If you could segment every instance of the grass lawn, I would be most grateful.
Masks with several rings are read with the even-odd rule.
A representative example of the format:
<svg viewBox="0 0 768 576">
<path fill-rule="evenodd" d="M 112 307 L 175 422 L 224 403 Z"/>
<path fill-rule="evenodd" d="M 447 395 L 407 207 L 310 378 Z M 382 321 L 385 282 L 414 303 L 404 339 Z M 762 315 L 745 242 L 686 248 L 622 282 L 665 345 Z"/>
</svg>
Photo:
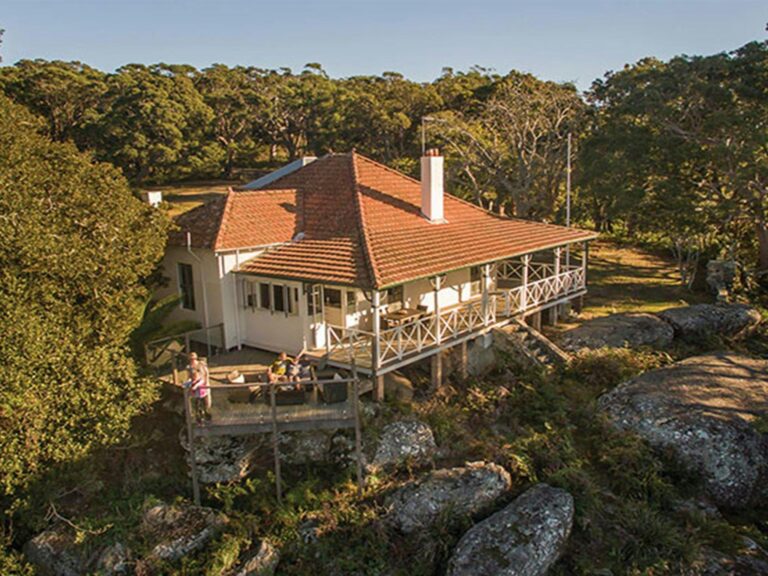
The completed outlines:
<svg viewBox="0 0 768 576">
<path fill-rule="evenodd" d="M 588 275 L 587 279 L 588 289 L 582 313 L 556 326 L 544 326 L 544 333 L 556 338 L 561 332 L 575 327 L 583 321 L 597 317 L 626 312 L 657 312 L 670 307 L 714 301 L 711 296 L 701 289 L 688 290 L 680 285 L 674 260 L 669 256 L 642 248 L 602 240 L 591 243 L 590 247 Z"/>
<path fill-rule="evenodd" d="M 159 190 L 163 192 L 163 201 L 170 203 L 169 216 L 173 217 L 196 207 L 219 195 L 226 194 L 229 187 L 239 186 L 244 183 L 239 180 L 210 180 L 208 181 L 194 181 L 151 187 L 151 190 Z"/>
<path fill-rule="evenodd" d="M 699 290 L 688 290 L 680 285 L 679 278 L 674 261 L 669 257 L 640 248 L 606 241 L 595 241 L 590 248 L 588 279 L 588 291 L 582 316 L 588 318 L 623 312 L 656 312 L 674 306 L 713 301 L 708 294 Z"/>
</svg>

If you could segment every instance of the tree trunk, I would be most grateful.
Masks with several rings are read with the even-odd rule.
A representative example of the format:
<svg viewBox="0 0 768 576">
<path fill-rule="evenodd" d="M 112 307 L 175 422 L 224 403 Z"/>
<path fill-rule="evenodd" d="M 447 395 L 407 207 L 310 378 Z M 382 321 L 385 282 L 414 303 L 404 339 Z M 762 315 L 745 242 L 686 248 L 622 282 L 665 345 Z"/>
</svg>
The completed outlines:
<svg viewBox="0 0 768 576">
<path fill-rule="evenodd" d="M 756 231 L 758 243 L 758 271 L 763 272 L 768 271 L 768 225 L 764 222 L 756 222 Z"/>
</svg>

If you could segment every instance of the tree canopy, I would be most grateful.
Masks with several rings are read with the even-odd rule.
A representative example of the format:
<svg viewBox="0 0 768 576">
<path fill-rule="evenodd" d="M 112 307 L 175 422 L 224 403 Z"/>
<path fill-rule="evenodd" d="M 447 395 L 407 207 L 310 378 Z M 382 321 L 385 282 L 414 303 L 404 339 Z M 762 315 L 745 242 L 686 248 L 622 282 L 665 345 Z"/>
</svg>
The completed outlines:
<svg viewBox="0 0 768 576">
<path fill-rule="evenodd" d="M 4 234 L 0 235 L 0 322 L 3 326 L 0 350 L 0 488 L 7 498 L 50 464 L 80 457 L 94 445 L 113 442 L 154 395 L 154 387 L 141 379 L 127 349 L 128 337 L 140 321 L 147 288 L 142 284 L 162 256 L 166 224 L 164 215 L 136 199 L 118 170 L 108 164 L 94 162 L 71 144 L 53 143 L 42 133 L 42 123 L 22 107 L 0 95 L 0 220 Z"/>
<path fill-rule="evenodd" d="M 767 43 L 755 41 L 735 51 L 707 56 L 681 56 L 665 61 L 648 57 L 597 80 L 585 95 L 569 84 L 541 80 L 530 74 L 512 71 L 504 75 L 479 67 L 460 72 L 447 67 L 435 81 L 418 84 L 395 72 L 333 79 L 315 62 L 298 71 L 217 64 L 202 70 L 182 65 L 128 65 L 106 74 L 78 62 L 23 61 L 0 69 L 0 90 L 45 120 L 52 139 L 71 142 L 119 168 L 132 183 L 142 185 L 195 177 L 234 177 L 239 169 L 267 169 L 301 156 L 355 150 L 417 177 L 423 136 L 427 145 L 444 148 L 451 191 L 494 211 L 529 218 L 563 222 L 567 135 L 572 134 L 575 173 L 574 212 L 582 224 L 636 238 L 654 238 L 697 265 L 699 254 L 731 254 L 758 270 L 768 270 L 768 195 L 766 191 Z"/>
</svg>

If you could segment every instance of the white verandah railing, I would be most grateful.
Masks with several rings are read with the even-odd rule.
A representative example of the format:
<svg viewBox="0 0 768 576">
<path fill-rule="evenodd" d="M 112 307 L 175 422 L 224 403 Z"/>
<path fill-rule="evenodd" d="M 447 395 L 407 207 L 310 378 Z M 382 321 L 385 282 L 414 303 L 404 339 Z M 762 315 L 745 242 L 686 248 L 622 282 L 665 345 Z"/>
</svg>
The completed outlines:
<svg viewBox="0 0 768 576">
<path fill-rule="evenodd" d="M 347 364 L 354 358 L 361 365 L 377 369 L 452 341 L 492 325 L 504 317 L 515 316 L 585 290 L 585 269 L 580 266 L 555 266 L 544 263 L 531 263 L 528 268 L 527 282 L 511 288 L 500 288 L 486 296 L 440 311 L 439 315 L 429 314 L 414 321 L 380 331 L 378 341 L 378 361 L 374 367 L 374 333 L 356 328 L 345 328 L 327 325 L 326 350 L 329 358 Z M 524 276 L 520 264 L 501 262 L 496 269 L 496 279 L 518 281 Z"/>
<path fill-rule="evenodd" d="M 512 316 L 539 307 L 548 302 L 562 298 L 585 289 L 585 273 L 583 267 L 571 266 L 567 270 L 509 289 L 498 291 L 502 299 L 502 312 L 504 316 Z"/>
</svg>

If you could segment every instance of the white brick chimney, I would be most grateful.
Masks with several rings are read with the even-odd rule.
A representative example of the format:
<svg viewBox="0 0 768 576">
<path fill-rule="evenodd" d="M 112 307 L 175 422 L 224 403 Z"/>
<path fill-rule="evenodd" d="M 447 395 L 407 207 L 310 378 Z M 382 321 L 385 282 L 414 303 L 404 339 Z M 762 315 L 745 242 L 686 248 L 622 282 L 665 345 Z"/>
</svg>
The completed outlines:
<svg viewBox="0 0 768 576">
<path fill-rule="evenodd" d="M 443 184 L 444 160 L 437 149 L 428 149 L 421 158 L 421 212 L 431 223 L 440 223 L 445 222 L 444 217 L 444 188 Z"/>
</svg>

